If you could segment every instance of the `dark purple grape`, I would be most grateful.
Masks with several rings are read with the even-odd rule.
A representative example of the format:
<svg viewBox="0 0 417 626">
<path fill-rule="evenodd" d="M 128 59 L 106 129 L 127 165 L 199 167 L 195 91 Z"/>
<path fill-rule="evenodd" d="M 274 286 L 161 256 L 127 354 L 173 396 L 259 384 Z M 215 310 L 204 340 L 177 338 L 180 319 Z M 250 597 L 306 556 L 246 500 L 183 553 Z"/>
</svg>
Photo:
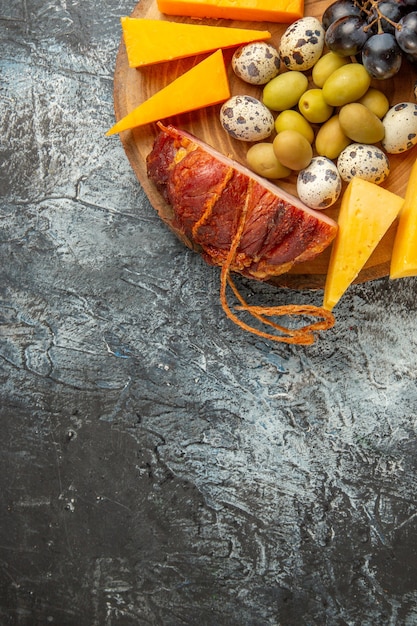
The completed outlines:
<svg viewBox="0 0 417 626">
<path fill-rule="evenodd" d="M 403 52 L 408 55 L 416 56 L 417 52 L 417 12 L 413 11 L 403 16 L 399 22 L 395 33 L 396 41 Z"/>
<path fill-rule="evenodd" d="M 361 51 L 365 43 L 370 36 L 365 30 L 366 23 L 362 17 L 358 16 L 345 16 L 332 23 L 326 31 L 325 36 L 325 43 L 328 49 L 344 57 L 350 56 L 354 56 Z"/>
<path fill-rule="evenodd" d="M 335 21 L 342 17 L 357 15 L 357 16 L 361 15 L 361 9 L 358 3 L 354 0 L 337 0 L 329 5 L 324 12 L 321 19 L 322 25 L 325 30 Z"/>
<path fill-rule="evenodd" d="M 391 0 L 382 0 L 378 5 L 372 8 L 369 13 L 367 20 L 368 25 L 372 25 L 371 29 L 373 34 L 380 33 L 380 28 L 384 32 L 394 33 L 396 28 L 396 23 L 399 22 L 403 14 L 401 9 L 398 3 Z"/>
<path fill-rule="evenodd" d="M 407 54 L 403 53 L 406 59 L 410 64 L 413 68 L 417 69 L 417 55 L 415 55 Z"/>
<path fill-rule="evenodd" d="M 401 10 L 405 13 L 409 12 L 417 8 L 417 0 L 396 0 L 397 3 Z"/>
<path fill-rule="evenodd" d="M 365 68 L 372 78 L 380 80 L 388 79 L 397 74 L 400 69 L 402 61 L 402 53 L 396 41 L 395 36 L 390 33 L 373 34 L 366 42 L 362 50 L 362 62 Z"/>
</svg>

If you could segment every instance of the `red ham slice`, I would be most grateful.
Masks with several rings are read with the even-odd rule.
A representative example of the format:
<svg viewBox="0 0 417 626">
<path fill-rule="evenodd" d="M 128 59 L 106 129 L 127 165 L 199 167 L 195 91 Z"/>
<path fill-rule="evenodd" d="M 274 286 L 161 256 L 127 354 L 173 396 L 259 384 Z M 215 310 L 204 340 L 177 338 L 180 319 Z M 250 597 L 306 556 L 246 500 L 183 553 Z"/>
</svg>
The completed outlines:
<svg viewBox="0 0 417 626">
<path fill-rule="evenodd" d="M 160 132 L 147 159 L 147 174 L 167 203 L 167 211 L 161 215 L 182 241 L 200 252 L 208 263 L 221 267 L 221 303 L 228 317 L 244 329 L 266 338 L 286 343 L 309 344 L 314 343 L 314 332 L 332 327 L 334 323 L 333 314 L 319 307 L 306 305 L 289 305 L 266 308 L 248 305 L 241 296 L 231 278 L 230 272 L 236 272 L 254 279 L 267 280 L 290 269 L 295 263 L 312 259 L 323 251 L 335 237 L 338 224 L 322 213 L 310 209 L 296 198 L 185 131 L 159 123 Z M 240 304 L 239 309 L 247 311 L 259 321 L 273 328 L 273 333 L 260 330 L 242 321 L 228 306 L 226 293 L 228 284 Z M 279 325 L 270 318 L 284 316 L 317 317 L 321 320 L 294 329 Z"/>
<path fill-rule="evenodd" d="M 208 263 L 221 266 L 227 257 L 244 212 L 244 225 L 230 270 L 262 281 L 288 271 L 295 263 L 312 259 L 324 250 L 334 238 L 337 230 L 337 224 L 321 212 L 312 210 L 295 197 L 253 173 L 247 168 L 220 153 L 191 134 L 173 127 L 160 125 L 161 130 L 147 159 L 147 174 L 174 212 L 168 219 L 169 224 L 182 240 L 199 249 Z"/>
</svg>

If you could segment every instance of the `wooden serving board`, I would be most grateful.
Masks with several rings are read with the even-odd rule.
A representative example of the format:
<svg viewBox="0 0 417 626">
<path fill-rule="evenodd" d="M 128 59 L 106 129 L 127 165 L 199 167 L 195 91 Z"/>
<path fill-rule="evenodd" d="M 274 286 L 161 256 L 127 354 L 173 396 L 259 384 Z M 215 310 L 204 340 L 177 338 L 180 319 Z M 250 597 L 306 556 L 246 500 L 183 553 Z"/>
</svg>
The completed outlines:
<svg viewBox="0 0 417 626">
<path fill-rule="evenodd" d="M 116 61 L 114 81 L 114 103 L 116 120 L 119 120 L 148 98 L 203 59 L 207 55 L 183 59 L 137 69 L 129 67 L 122 37 Z M 219 120 L 220 105 L 164 120 L 195 135 L 225 154 L 244 164 L 247 150 L 250 144 L 233 139 L 222 129 Z M 127 156 L 140 183 L 143 187 L 153 207 L 159 212 L 164 211 L 164 202 L 148 179 L 146 171 L 146 157 L 150 151 L 158 131 L 156 123 L 121 133 L 120 137 Z M 131 13 L 132 17 L 167 20 L 263 30 L 269 30 L 272 34 L 271 42 L 278 47 L 280 38 L 288 25 L 265 22 L 243 22 L 223 20 L 196 20 L 185 18 L 171 18 L 163 15 L 157 10 L 156 0 L 142 0 Z M 330 250 L 329 248 L 312 262 L 298 264 L 288 273 L 277 277 L 270 281 L 274 284 L 299 289 L 320 288 L 324 286 Z M 403 101 L 414 101 L 414 84 L 417 77 L 415 71 L 404 61 L 401 71 L 395 78 L 385 81 L 374 81 L 373 85 L 386 93 L 391 105 Z M 388 275 L 392 247 L 396 229 L 396 222 L 387 233 L 358 277 L 356 282 L 364 282 Z M 402 155 L 390 155 L 391 173 L 384 186 L 395 193 L 404 196 L 410 168 L 416 157 L 416 148 Z M 262 88 L 246 84 L 234 75 L 230 62 L 234 49 L 224 51 L 232 94 L 248 94 L 261 99 Z M 330 4 L 329 0 L 305 0 L 305 15 L 315 16 L 320 19 L 326 7 Z M 279 185 L 292 193 L 296 194 L 296 173 L 287 179 L 279 181 Z M 336 219 L 340 202 L 325 212 Z"/>
</svg>

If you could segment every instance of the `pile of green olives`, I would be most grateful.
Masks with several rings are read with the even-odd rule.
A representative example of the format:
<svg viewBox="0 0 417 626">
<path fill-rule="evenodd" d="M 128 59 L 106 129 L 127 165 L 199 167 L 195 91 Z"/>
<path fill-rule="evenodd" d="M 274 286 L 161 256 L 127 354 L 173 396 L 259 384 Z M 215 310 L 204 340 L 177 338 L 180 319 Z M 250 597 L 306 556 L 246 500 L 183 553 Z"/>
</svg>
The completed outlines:
<svg viewBox="0 0 417 626">
<path fill-rule="evenodd" d="M 299 171 L 308 166 L 314 154 L 335 160 L 351 142 L 372 144 L 380 142 L 384 136 L 383 117 L 389 109 L 389 100 L 383 92 L 370 86 L 371 78 L 362 65 L 330 51 L 323 54 L 311 69 L 311 82 L 305 73 L 295 70 L 284 71 L 265 84 L 262 93 L 262 103 L 276 115 L 274 129 L 276 135 L 270 143 L 264 142 L 250 147 L 247 154 L 247 163 L 252 170 L 266 178 L 285 178 L 293 171 Z"/>
</svg>

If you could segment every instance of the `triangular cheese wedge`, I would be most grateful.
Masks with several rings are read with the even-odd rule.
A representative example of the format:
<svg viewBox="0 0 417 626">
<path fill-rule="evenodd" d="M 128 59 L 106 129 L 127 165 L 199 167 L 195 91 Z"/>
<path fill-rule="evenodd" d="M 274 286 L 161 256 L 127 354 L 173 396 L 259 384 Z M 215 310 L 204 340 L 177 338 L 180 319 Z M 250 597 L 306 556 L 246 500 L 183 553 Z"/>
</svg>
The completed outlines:
<svg viewBox="0 0 417 626">
<path fill-rule="evenodd" d="M 193 24 L 189 24 L 158 20 L 122 17 L 121 22 L 128 60 L 130 67 L 138 67 L 201 54 L 215 50 L 227 48 L 255 41 L 270 39 L 271 35 L 269 31 Z"/>
<path fill-rule="evenodd" d="M 399 221 L 394 243 L 392 254 L 390 272 L 390 278 L 394 279 L 417 275 L 417 159 L 411 170 L 406 190 L 405 198 L 403 207 L 399 216 Z"/>
<path fill-rule="evenodd" d="M 304 16 L 304 0 L 156 0 L 159 11 L 168 15 L 188 16 L 195 18 L 219 18 L 243 21 L 260 21 L 286 23 L 291 23 Z"/>
<path fill-rule="evenodd" d="M 338 231 L 332 247 L 325 286 L 324 293 L 323 307 L 328 310 L 332 310 L 350 285 L 354 281 L 384 235 L 399 213 L 404 201 L 401 197 L 373 183 L 355 177 L 350 182 L 343 196 L 338 219 Z"/>
<path fill-rule="evenodd" d="M 110 135 L 176 115 L 217 104 L 226 100 L 230 97 L 230 89 L 222 51 L 218 50 L 185 73 L 140 105 L 114 125 L 105 135 Z"/>
</svg>

